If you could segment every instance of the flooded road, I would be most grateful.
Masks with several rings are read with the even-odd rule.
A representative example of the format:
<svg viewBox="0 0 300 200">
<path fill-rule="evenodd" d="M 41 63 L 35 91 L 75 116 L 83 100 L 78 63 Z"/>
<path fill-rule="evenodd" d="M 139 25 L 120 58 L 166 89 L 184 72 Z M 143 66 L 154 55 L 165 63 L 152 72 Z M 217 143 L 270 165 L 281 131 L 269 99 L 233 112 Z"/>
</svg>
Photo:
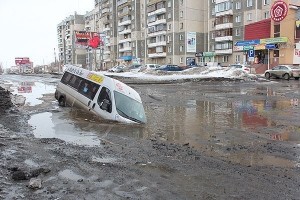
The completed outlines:
<svg viewBox="0 0 300 200">
<path fill-rule="evenodd" d="M 299 172 L 300 168 L 300 119 L 299 115 L 300 81 L 275 81 L 270 82 L 260 78 L 257 82 L 213 81 L 165 84 L 129 84 L 140 93 L 145 107 L 148 123 L 144 125 L 123 124 L 104 121 L 86 112 L 70 107 L 59 107 L 53 93 L 58 80 L 56 76 L 44 75 L 44 77 L 20 76 L 5 76 L 6 86 L 15 94 L 26 96 L 26 102 L 1 115 L 0 128 L 1 165 L 0 170 L 0 199 L 20 198 L 25 199 L 99 199 L 99 195 L 105 199 L 255 199 L 298 199 L 300 192 L 299 188 L 300 182 Z M 39 180 L 42 186 L 33 190 L 28 187 L 32 179 Z"/>
<path fill-rule="evenodd" d="M 267 145 L 272 141 L 281 141 L 300 145 L 300 108 L 299 104 L 300 92 L 300 81 L 284 81 L 280 80 L 269 82 L 264 81 L 258 82 L 206 82 L 171 84 L 130 85 L 140 93 L 144 104 L 148 122 L 146 125 L 128 125 L 105 122 L 96 117 L 73 108 L 53 108 L 62 112 L 45 112 L 32 115 L 29 123 L 34 129 L 35 138 L 58 138 L 70 143 L 88 146 L 102 146 L 101 142 L 110 134 L 120 137 L 147 138 L 154 138 L 171 142 L 189 145 L 209 155 L 245 165 L 270 165 L 282 167 L 300 167 L 300 152 L 296 152 L 299 161 L 292 161 L 288 158 L 277 157 L 276 155 L 269 155 L 268 152 L 262 153 L 254 152 L 258 145 Z M 17 78 L 11 78 L 14 93 L 26 96 L 26 106 L 35 106 L 42 102 L 39 98 L 43 94 L 53 94 L 55 90 L 55 80 L 45 80 L 41 78 L 22 77 L 21 81 Z"/>
</svg>

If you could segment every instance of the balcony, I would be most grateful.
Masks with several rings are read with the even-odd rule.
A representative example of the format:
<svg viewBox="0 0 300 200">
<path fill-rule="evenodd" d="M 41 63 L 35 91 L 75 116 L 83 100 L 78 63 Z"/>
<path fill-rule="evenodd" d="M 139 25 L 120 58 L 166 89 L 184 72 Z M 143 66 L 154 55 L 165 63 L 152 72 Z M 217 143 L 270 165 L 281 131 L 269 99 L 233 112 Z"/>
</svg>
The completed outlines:
<svg viewBox="0 0 300 200">
<path fill-rule="evenodd" d="M 161 14 L 166 13 L 166 8 L 161 8 L 157 10 L 152 12 L 148 13 L 148 17 L 153 15 L 157 15 Z"/>
<path fill-rule="evenodd" d="M 156 31 L 158 32 L 148 33 L 148 37 L 153 37 L 161 35 L 165 35 L 168 33 L 165 31 Z"/>
<path fill-rule="evenodd" d="M 127 3 L 129 1 L 127 0 L 122 0 L 117 2 L 117 6 L 121 6 L 123 4 Z"/>
<path fill-rule="evenodd" d="M 220 50 L 215 50 L 215 54 L 219 55 L 223 55 L 226 54 L 224 55 L 228 54 L 232 54 L 232 49 L 224 49 Z"/>
<path fill-rule="evenodd" d="M 119 44 L 129 42 L 133 41 L 132 40 L 131 38 L 126 38 L 128 39 L 123 39 L 119 40 Z"/>
<path fill-rule="evenodd" d="M 228 15 L 233 15 L 233 9 L 229 9 L 231 10 L 227 10 L 222 12 L 215 13 L 215 15 L 216 17 Z"/>
<path fill-rule="evenodd" d="M 107 27 L 103 29 L 103 32 L 110 31 L 110 27 Z"/>
<path fill-rule="evenodd" d="M 230 0 L 215 0 L 215 4 L 217 4 L 229 1 Z"/>
<path fill-rule="evenodd" d="M 148 56 L 150 58 L 157 58 L 166 57 L 167 55 L 167 53 L 165 52 L 161 52 L 159 53 L 149 53 Z"/>
<path fill-rule="evenodd" d="M 225 36 L 221 37 L 215 37 L 215 41 L 218 42 L 229 41 L 233 41 L 233 37 L 231 36 Z"/>
<path fill-rule="evenodd" d="M 120 32 L 119 31 L 119 35 L 128 34 L 126 33 L 131 33 L 131 29 L 126 29 L 124 30 Z"/>
<path fill-rule="evenodd" d="M 111 52 L 108 50 L 106 50 L 102 53 L 105 55 L 110 55 Z"/>
<path fill-rule="evenodd" d="M 154 26 L 160 24 L 166 24 L 167 23 L 166 19 L 158 19 L 160 20 L 156 20 L 155 22 L 148 23 L 148 27 Z"/>
<path fill-rule="evenodd" d="M 126 46 L 128 47 L 119 48 L 119 52 L 124 52 L 131 51 L 131 47 L 130 46 Z"/>
<path fill-rule="evenodd" d="M 229 29 L 233 28 L 233 23 L 225 23 L 223 24 L 219 24 L 215 26 L 215 30 Z"/>
<path fill-rule="evenodd" d="M 119 22 L 118 27 L 121 26 L 127 25 L 131 24 L 131 20 L 126 20 L 122 22 Z"/>
<path fill-rule="evenodd" d="M 102 9 L 101 13 L 102 11 L 102 14 L 108 13 L 110 10 L 109 8 L 105 8 L 103 9 Z"/>
<path fill-rule="evenodd" d="M 148 44 L 148 48 L 150 48 L 160 46 L 166 46 L 166 41 L 159 41 L 161 42 L 150 43 Z"/>
</svg>

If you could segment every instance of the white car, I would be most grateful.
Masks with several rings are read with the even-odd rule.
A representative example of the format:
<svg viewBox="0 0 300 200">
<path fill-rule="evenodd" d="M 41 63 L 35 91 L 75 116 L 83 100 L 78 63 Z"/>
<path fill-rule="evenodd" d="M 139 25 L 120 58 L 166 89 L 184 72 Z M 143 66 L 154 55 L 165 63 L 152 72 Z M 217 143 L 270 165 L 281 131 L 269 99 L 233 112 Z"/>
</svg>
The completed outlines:
<svg viewBox="0 0 300 200">
<path fill-rule="evenodd" d="M 232 64 L 231 66 L 230 64 L 230 69 L 238 69 L 243 71 L 247 73 L 250 73 L 250 65 L 240 64 Z"/>
</svg>

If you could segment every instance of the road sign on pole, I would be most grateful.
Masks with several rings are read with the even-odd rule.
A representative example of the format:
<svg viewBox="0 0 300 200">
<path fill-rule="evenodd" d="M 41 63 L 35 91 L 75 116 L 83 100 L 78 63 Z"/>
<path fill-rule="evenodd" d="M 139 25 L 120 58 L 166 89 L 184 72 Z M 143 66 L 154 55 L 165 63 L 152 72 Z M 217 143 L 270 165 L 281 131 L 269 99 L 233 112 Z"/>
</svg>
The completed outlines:
<svg viewBox="0 0 300 200">
<path fill-rule="evenodd" d="M 248 49 L 248 61 L 254 61 L 255 51 L 254 49 L 250 49 L 249 51 Z"/>
</svg>

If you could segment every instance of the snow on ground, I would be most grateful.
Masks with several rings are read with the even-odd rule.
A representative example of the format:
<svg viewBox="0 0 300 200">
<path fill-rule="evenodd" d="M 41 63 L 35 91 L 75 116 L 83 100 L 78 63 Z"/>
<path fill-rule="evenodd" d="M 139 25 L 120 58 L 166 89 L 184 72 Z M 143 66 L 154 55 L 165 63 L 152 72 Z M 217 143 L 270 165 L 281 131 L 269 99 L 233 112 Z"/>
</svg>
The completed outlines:
<svg viewBox="0 0 300 200">
<path fill-rule="evenodd" d="M 221 78 L 244 79 L 257 79 L 257 76 L 254 74 L 249 74 L 243 71 L 238 69 L 234 69 L 227 67 L 228 68 L 220 67 L 196 67 L 192 68 L 181 71 L 176 72 L 164 71 L 146 70 L 142 72 L 128 72 L 116 73 L 104 71 L 98 72 L 99 73 L 110 76 L 117 76 L 121 77 L 134 78 L 140 80 L 175 80 L 184 79 L 207 78 Z"/>
</svg>

